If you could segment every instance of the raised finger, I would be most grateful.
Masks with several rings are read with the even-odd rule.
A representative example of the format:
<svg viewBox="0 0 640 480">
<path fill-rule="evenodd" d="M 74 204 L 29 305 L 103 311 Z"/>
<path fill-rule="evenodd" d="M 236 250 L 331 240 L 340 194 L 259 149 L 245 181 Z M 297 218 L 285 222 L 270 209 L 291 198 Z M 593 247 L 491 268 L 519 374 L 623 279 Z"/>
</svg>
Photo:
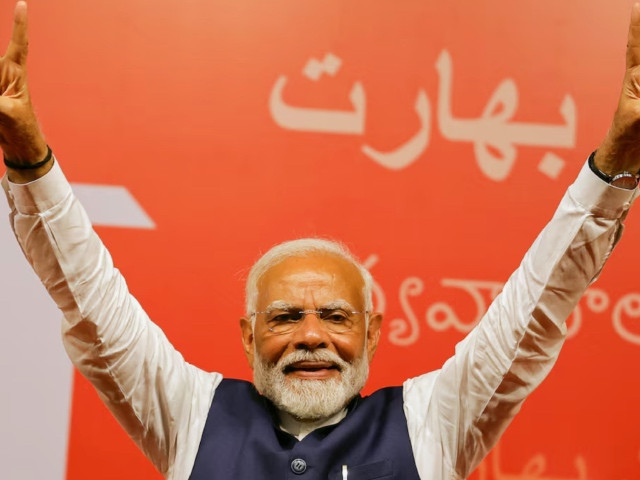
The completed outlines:
<svg viewBox="0 0 640 480">
<path fill-rule="evenodd" d="M 17 63 L 22 64 L 26 62 L 28 47 L 27 20 L 27 5 L 25 1 L 18 1 L 15 7 L 14 14 L 14 19 L 12 36 L 4 56 Z"/>
</svg>

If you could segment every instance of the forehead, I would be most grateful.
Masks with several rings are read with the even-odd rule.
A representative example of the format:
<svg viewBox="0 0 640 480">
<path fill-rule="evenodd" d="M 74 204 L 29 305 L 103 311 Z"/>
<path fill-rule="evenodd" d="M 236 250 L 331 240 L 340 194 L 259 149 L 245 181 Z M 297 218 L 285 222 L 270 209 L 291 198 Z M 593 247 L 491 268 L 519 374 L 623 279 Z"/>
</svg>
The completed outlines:
<svg viewBox="0 0 640 480">
<path fill-rule="evenodd" d="M 301 257 L 290 257 L 275 265 L 265 272 L 258 282 L 258 311 L 279 299 L 293 305 L 308 307 L 313 306 L 318 307 L 339 299 L 348 301 L 352 306 L 360 308 L 364 305 L 363 291 L 364 281 L 357 267 L 350 262 L 338 256 L 324 253 L 319 253 Z"/>
</svg>

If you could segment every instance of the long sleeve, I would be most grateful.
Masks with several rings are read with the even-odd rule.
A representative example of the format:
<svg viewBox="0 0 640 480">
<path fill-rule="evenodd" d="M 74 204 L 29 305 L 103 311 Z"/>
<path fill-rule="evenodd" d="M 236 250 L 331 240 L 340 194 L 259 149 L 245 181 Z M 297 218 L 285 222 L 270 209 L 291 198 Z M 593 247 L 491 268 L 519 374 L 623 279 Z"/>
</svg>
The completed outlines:
<svg viewBox="0 0 640 480">
<path fill-rule="evenodd" d="M 113 264 L 109 253 L 93 230 L 86 214 L 75 197 L 57 163 L 51 172 L 37 181 L 23 185 L 10 184 L 5 178 L 2 183 L 11 209 L 10 218 L 13 230 L 27 259 L 64 315 L 62 328 L 65 347 L 72 361 L 96 388 L 101 398 L 139 447 L 167 478 L 187 479 L 193 463 L 214 391 L 222 375 L 202 371 L 187 363 L 171 345 L 159 328 L 151 322 L 136 300 L 129 293 L 125 281 Z"/>
<path fill-rule="evenodd" d="M 555 362 L 566 335 L 565 321 L 590 283 L 596 279 L 622 232 L 622 222 L 635 195 L 634 191 L 614 188 L 601 181 L 585 166 L 562 200 L 554 216 L 538 237 L 476 328 L 456 346 L 455 353 L 440 370 L 407 380 L 404 385 L 405 412 L 416 463 L 422 478 L 466 478 L 495 444 L 526 398 L 547 375 Z"/>
</svg>

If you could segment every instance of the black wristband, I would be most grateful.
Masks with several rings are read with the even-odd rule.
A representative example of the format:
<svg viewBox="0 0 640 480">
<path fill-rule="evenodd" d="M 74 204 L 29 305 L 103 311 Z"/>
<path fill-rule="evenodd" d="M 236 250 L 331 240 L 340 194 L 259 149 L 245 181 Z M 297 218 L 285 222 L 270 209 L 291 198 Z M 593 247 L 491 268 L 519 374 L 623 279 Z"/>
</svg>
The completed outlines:
<svg viewBox="0 0 640 480">
<path fill-rule="evenodd" d="M 595 164 L 595 157 L 596 151 L 594 151 L 589 157 L 588 161 L 588 165 L 592 172 L 601 179 L 608 183 L 612 183 L 613 177 L 599 170 Z"/>
<path fill-rule="evenodd" d="M 32 164 L 20 164 L 10 161 L 5 157 L 3 157 L 4 164 L 8 167 L 17 170 L 34 170 L 39 168 L 45 165 L 51 160 L 52 156 L 52 152 L 51 148 L 47 144 L 47 153 L 45 157 L 42 161 Z"/>
</svg>

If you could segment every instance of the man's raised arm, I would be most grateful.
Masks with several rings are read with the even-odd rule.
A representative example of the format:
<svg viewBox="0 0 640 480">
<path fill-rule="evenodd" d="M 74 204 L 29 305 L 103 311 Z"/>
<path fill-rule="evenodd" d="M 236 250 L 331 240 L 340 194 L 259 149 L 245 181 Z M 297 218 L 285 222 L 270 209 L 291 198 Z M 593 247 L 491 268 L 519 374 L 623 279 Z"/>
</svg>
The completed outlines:
<svg viewBox="0 0 640 480">
<path fill-rule="evenodd" d="M 640 4 L 635 4 L 631 12 L 625 76 L 618 106 L 608 133 L 589 164 L 584 166 L 575 182 L 568 190 L 554 216 L 538 237 L 476 328 L 456 346 L 456 351 L 439 372 L 408 380 L 405 384 L 405 409 L 416 462 L 423 478 L 435 477 L 429 469 L 442 456 L 445 470 L 459 478 L 466 478 L 496 443 L 527 397 L 544 379 L 554 365 L 567 332 L 566 321 L 587 288 L 597 277 L 622 233 L 622 223 L 638 192 L 637 179 L 640 166 Z"/>
<path fill-rule="evenodd" d="M 64 316 L 62 329 L 65 347 L 70 358 L 84 376 L 93 384 L 101 398 L 126 431 L 160 471 L 169 479 L 186 479 L 192 464 L 213 392 L 222 376 L 204 372 L 185 362 L 129 292 L 126 282 L 114 265 L 111 257 L 93 229 L 86 213 L 76 198 L 44 139 L 30 100 L 26 75 L 27 33 L 26 3 L 22 0 L 16 4 L 13 34 L 5 56 L 0 59 L 0 141 L 8 174 L 1 181 L 9 202 L 11 226 L 27 259 Z M 36 325 L 48 319 L 26 319 Z"/>
</svg>

